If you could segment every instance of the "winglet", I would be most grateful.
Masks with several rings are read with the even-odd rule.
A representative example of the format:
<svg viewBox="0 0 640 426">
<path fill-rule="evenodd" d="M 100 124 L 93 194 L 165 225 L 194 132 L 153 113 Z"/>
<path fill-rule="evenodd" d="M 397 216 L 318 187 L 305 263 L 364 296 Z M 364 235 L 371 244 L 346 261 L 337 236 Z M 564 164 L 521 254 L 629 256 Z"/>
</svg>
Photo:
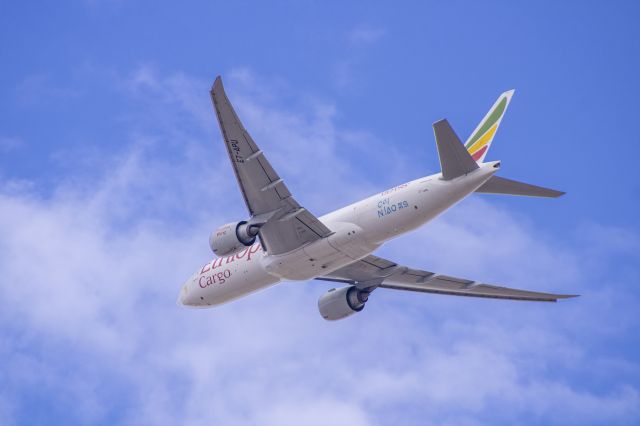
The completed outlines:
<svg viewBox="0 0 640 426">
<path fill-rule="evenodd" d="M 471 156 L 451 127 L 447 120 L 443 119 L 433 124 L 434 131 L 442 172 L 443 180 L 450 180 L 468 173 L 478 168 L 478 164 Z"/>
</svg>

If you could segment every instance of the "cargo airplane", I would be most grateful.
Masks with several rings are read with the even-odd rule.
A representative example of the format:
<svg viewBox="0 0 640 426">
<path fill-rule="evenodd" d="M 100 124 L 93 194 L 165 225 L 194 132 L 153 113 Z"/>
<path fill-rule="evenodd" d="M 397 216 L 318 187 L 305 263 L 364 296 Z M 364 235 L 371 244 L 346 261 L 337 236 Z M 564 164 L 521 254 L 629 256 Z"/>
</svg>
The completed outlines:
<svg viewBox="0 0 640 426">
<path fill-rule="evenodd" d="M 313 279 L 336 282 L 342 285 L 323 294 L 318 301 L 319 313 L 327 320 L 339 320 L 362 310 L 375 289 L 395 289 L 438 294 L 515 300 L 552 302 L 574 296 L 539 292 L 503 287 L 405 266 L 372 254 L 385 242 L 420 227 L 474 192 L 553 198 L 561 196 L 562 192 L 498 177 L 499 161 L 484 161 L 514 91 L 502 93 L 464 145 L 446 120 L 437 121 L 433 127 L 442 172 L 404 183 L 318 218 L 300 205 L 242 124 L 225 93 L 222 82 L 218 76 L 211 90 L 211 97 L 231 164 L 248 210 L 248 218 L 221 226 L 210 235 L 210 247 L 217 257 L 200 268 L 182 285 L 177 304 L 192 307 L 205 308 L 222 304 L 283 281 L 304 281 Z"/>
</svg>

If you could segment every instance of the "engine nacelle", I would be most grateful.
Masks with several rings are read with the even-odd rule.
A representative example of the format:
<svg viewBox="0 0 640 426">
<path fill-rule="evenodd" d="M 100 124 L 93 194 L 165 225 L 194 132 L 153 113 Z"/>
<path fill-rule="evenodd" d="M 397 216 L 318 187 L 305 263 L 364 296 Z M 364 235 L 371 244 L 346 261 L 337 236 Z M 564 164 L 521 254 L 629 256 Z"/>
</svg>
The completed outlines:
<svg viewBox="0 0 640 426">
<path fill-rule="evenodd" d="M 211 233 L 209 240 L 210 248 L 218 257 L 222 257 L 234 254 L 255 243 L 259 227 L 250 225 L 245 221 L 227 223 Z"/>
<path fill-rule="evenodd" d="M 342 288 L 330 290 L 319 298 L 318 303 L 318 308 L 323 318 L 330 321 L 342 319 L 355 313 L 362 311 L 370 293 L 369 291 L 359 289 L 355 286 L 351 285 Z"/>
</svg>

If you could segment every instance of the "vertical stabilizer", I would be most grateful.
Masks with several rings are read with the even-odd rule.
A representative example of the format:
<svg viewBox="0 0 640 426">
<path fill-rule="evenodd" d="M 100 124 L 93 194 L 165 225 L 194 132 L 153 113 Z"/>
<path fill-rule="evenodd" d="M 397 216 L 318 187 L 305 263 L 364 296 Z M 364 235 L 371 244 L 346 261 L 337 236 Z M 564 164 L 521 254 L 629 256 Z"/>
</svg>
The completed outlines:
<svg viewBox="0 0 640 426">
<path fill-rule="evenodd" d="M 496 132 L 513 95 L 516 90 L 512 90 L 502 93 L 494 104 L 473 132 L 464 145 L 475 161 L 482 163 L 490 147 Z"/>
</svg>

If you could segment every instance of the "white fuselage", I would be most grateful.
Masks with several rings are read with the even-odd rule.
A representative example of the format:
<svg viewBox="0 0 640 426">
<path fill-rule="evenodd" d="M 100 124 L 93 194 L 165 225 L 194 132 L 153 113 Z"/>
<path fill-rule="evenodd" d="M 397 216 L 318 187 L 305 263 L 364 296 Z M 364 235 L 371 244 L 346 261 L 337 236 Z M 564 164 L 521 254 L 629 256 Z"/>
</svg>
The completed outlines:
<svg viewBox="0 0 640 426">
<path fill-rule="evenodd" d="M 405 183 L 318 218 L 333 232 L 329 237 L 321 239 L 285 254 L 277 255 L 267 255 L 257 243 L 231 256 L 215 259 L 205 265 L 184 283 L 178 298 L 180 304 L 193 307 L 209 307 L 224 303 L 283 281 L 307 280 L 323 276 L 369 255 L 387 241 L 421 226 L 472 193 L 490 178 L 499 169 L 499 162 L 482 163 L 479 168 L 470 173 L 448 181 L 443 180 L 440 173 Z"/>
</svg>

